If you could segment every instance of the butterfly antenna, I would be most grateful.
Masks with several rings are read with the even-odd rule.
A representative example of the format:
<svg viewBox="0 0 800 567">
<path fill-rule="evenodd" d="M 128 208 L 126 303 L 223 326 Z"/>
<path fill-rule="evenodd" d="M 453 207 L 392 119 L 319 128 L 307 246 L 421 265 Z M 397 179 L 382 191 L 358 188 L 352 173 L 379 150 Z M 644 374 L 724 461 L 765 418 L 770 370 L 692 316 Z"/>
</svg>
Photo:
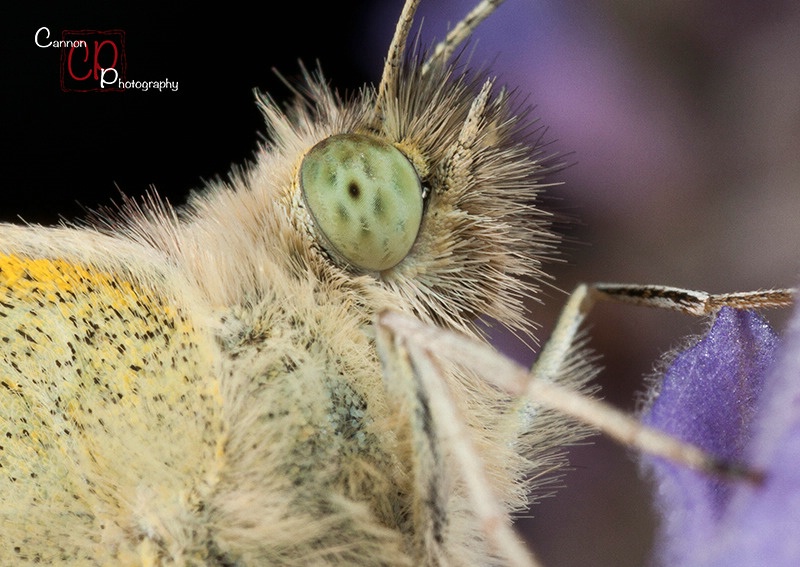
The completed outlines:
<svg viewBox="0 0 800 567">
<path fill-rule="evenodd" d="M 471 36 L 476 27 L 492 13 L 504 0 L 482 0 L 448 33 L 445 39 L 437 44 L 428 60 L 423 64 L 422 73 L 426 74 L 432 65 L 443 65 L 451 56 L 457 47 L 464 41 Z"/>
<path fill-rule="evenodd" d="M 397 84 L 397 76 L 400 71 L 407 41 L 413 22 L 413 18 L 419 4 L 420 0 L 406 0 L 395 30 L 388 52 L 378 90 L 374 115 L 379 120 L 384 105 L 387 98 L 395 95 L 394 91 Z"/>
</svg>

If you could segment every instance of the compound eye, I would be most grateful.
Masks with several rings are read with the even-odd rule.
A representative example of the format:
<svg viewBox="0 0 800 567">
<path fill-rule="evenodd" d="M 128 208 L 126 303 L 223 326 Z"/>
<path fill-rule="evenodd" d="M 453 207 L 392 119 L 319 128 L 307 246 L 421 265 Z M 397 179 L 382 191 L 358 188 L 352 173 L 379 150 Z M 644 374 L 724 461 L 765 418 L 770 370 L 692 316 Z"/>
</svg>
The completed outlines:
<svg viewBox="0 0 800 567">
<path fill-rule="evenodd" d="M 423 193 L 420 181 L 412 164 L 399 150 L 390 144 L 369 136 L 356 134 L 342 134 L 332 136 L 318 143 L 304 156 L 299 173 L 300 186 L 307 206 L 319 230 L 325 238 L 328 251 L 357 268 L 370 271 L 382 271 L 395 266 L 408 254 L 417 236 L 421 222 L 423 205 Z"/>
</svg>

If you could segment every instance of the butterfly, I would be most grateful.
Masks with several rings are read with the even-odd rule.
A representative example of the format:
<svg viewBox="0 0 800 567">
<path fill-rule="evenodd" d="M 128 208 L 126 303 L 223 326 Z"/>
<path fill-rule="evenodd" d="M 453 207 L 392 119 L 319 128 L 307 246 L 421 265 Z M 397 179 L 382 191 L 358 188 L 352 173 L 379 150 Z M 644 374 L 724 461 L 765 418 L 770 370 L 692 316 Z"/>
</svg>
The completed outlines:
<svg viewBox="0 0 800 567">
<path fill-rule="evenodd" d="M 527 506 L 532 478 L 563 466 L 558 446 L 581 439 L 589 430 L 538 404 L 550 390 L 520 399 L 526 379 L 496 383 L 491 380 L 520 373 L 480 344 L 474 318 L 488 315 L 522 335 L 532 334 L 523 303 L 546 277 L 541 263 L 556 252 L 559 240 L 536 199 L 554 166 L 513 98 L 491 80 L 466 74 L 449 56 L 493 5 L 483 1 L 436 51 L 408 54 L 406 46 L 416 2 L 406 3 L 380 82 L 347 99 L 338 95 L 320 78 L 308 72 L 297 98 L 285 107 L 262 94 L 257 102 L 266 122 L 267 140 L 257 151 L 253 164 L 207 186 L 177 210 L 154 194 L 96 213 L 87 223 L 53 228 L 5 224 L 0 228 L 2 299 L 3 481 L 1 514 L 5 533 L 0 558 L 17 563 L 260 565 L 332 565 L 477 564 L 505 560 L 522 565 L 533 561 L 508 526 L 508 515 Z M 575 340 L 585 289 L 572 297 L 562 339 L 540 357 L 535 374 L 559 385 L 553 392 L 600 407 L 580 394 L 595 371 Z"/>
</svg>

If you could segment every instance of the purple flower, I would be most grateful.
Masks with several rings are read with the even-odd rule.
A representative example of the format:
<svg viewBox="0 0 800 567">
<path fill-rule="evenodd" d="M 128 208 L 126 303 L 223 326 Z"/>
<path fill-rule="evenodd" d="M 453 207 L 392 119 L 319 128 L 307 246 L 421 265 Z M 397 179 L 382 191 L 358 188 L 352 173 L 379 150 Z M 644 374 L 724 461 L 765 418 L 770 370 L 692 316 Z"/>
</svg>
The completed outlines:
<svg viewBox="0 0 800 567">
<path fill-rule="evenodd" d="M 800 565 L 800 318 L 796 314 L 783 347 L 767 323 L 755 313 L 726 309 L 720 312 L 707 336 L 677 357 L 665 375 L 658 394 L 642 418 L 646 423 L 700 446 L 718 457 L 737 463 L 743 463 L 765 474 L 762 484 L 727 480 L 698 473 L 660 459 L 644 457 L 645 466 L 652 471 L 657 489 L 656 499 L 662 521 L 656 564 L 673 566 L 757 566 L 786 567 Z"/>
</svg>

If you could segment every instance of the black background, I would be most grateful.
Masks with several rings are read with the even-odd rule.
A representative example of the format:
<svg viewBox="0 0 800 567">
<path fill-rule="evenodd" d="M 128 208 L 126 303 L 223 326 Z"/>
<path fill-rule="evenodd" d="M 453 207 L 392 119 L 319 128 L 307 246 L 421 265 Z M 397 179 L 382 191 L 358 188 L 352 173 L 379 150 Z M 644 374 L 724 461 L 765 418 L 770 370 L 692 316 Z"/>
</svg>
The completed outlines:
<svg viewBox="0 0 800 567">
<path fill-rule="evenodd" d="M 269 92 L 280 101 L 290 94 L 271 68 L 290 78 L 298 76 L 300 59 L 312 69 L 318 61 L 341 89 L 354 89 L 369 77 L 352 65 L 352 52 L 358 45 L 359 2 L 323 3 L 314 8 L 314 23 L 327 23 L 322 29 L 304 25 L 310 10 L 299 3 L 286 3 L 283 14 L 257 15 L 249 10 L 164 7 L 155 8 L 139 3 L 131 8 L 96 6 L 29 9 L 3 37 L 2 62 L 5 75 L 3 93 L 4 185 L 0 199 L 0 218 L 13 221 L 18 216 L 33 222 L 53 222 L 61 215 L 69 219 L 83 214 L 83 207 L 106 203 L 120 191 L 137 196 L 152 186 L 178 204 L 187 191 L 251 158 L 263 129 L 252 91 L 257 88 Z M 48 26 L 52 39 L 60 39 L 62 30 L 120 29 L 125 32 L 128 80 L 177 80 L 178 92 L 130 89 L 125 92 L 62 92 L 60 84 L 61 49 L 36 47 L 33 36 L 40 26 Z M 382 54 L 375 54 L 379 66 Z"/>
</svg>

